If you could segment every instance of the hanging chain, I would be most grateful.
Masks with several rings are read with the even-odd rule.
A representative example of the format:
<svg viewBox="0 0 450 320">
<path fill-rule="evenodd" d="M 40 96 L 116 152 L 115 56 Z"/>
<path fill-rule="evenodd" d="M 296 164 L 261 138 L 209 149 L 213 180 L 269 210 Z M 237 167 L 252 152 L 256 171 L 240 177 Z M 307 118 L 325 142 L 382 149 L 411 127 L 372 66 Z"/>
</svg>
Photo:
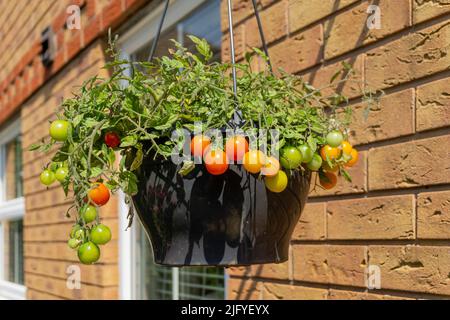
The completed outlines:
<svg viewBox="0 0 450 320">
<path fill-rule="evenodd" d="M 166 0 L 161 19 L 159 24 L 158 27 L 157 33 L 152 45 L 150 54 L 148 60 L 149 62 L 153 60 L 160 37 L 162 29 L 164 22 L 168 9 L 170 0 Z"/>
<path fill-rule="evenodd" d="M 254 10 L 256 19 L 257 21 L 259 31 L 264 52 L 267 57 L 268 61 L 269 69 L 272 73 L 273 70 L 269 54 L 268 48 L 264 34 L 261 20 L 259 12 L 257 7 L 257 3 L 256 0 L 252 0 Z"/>
<path fill-rule="evenodd" d="M 238 97 L 237 94 L 237 85 L 236 62 L 234 36 L 233 20 L 232 13 L 232 0 L 228 0 L 228 17 L 229 29 L 230 45 L 232 68 L 233 87 L 233 91 L 236 101 Z M 272 65 L 270 59 L 267 45 L 264 34 L 261 20 L 257 6 L 256 0 L 252 0 L 254 10 L 261 39 L 262 45 L 264 52 L 267 57 L 270 71 L 272 72 Z M 167 14 L 168 9 L 170 0 L 166 0 L 160 22 L 158 26 L 157 33 L 152 45 L 151 50 L 148 61 L 152 61 L 154 57 L 161 33 L 165 18 Z M 236 106 L 236 111 L 234 115 L 234 122 L 237 126 L 242 123 L 242 115 L 239 109 Z"/>
</svg>

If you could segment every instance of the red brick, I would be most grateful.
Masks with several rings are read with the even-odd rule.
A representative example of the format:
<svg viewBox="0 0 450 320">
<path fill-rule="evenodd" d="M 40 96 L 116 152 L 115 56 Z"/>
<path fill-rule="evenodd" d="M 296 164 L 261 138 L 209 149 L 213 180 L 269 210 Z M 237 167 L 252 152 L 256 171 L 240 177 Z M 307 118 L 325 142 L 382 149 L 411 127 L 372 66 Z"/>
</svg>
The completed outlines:
<svg viewBox="0 0 450 320">
<path fill-rule="evenodd" d="M 402 196 L 374 197 L 361 199 L 341 200 L 328 202 L 327 207 L 327 239 L 351 240 L 362 239 L 414 239 L 415 235 L 414 225 L 415 217 L 415 199 L 413 195 L 404 195 Z"/>
<path fill-rule="evenodd" d="M 284 0 L 274 5 L 263 11 L 260 15 L 263 27 L 265 39 L 268 44 L 287 35 L 287 4 Z M 261 47 L 262 45 L 259 32 L 257 22 L 255 17 L 248 19 L 245 26 L 246 36 L 246 45 L 251 48 L 256 47 Z"/>
<path fill-rule="evenodd" d="M 397 0 L 394 2 L 390 0 L 372 0 L 374 1 L 364 2 L 358 6 L 345 11 L 334 18 L 326 21 L 324 26 L 325 34 L 325 58 L 329 59 L 340 55 L 351 50 L 379 40 L 391 34 L 399 31 L 411 25 L 410 17 L 411 15 L 410 0 Z M 380 29 L 368 29 L 367 22 L 369 17 L 368 8 L 372 4 L 379 6 L 381 27 Z"/>
<path fill-rule="evenodd" d="M 418 195 L 417 214 L 417 236 L 421 239 L 450 239 L 450 191 L 442 191 L 440 192 L 431 192 L 421 193 Z"/>
<path fill-rule="evenodd" d="M 305 69 L 312 67 L 317 64 L 322 60 L 322 45 L 323 43 L 322 28 L 320 25 L 305 31 L 269 48 L 269 53 L 275 70 L 280 68 L 289 73 L 297 73 Z"/>
<path fill-rule="evenodd" d="M 441 80 L 435 81 L 418 87 L 416 94 L 416 125 L 417 131 L 422 131 L 446 127 L 450 126 L 450 78 L 446 78 Z"/>
<path fill-rule="evenodd" d="M 402 143 L 371 149 L 369 153 L 369 163 L 368 167 L 369 175 L 369 190 L 375 190 L 406 188 L 447 183 L 450 183 L 450 168 L 448 164 L 450 161 L 450 153 L 446 151 L 450 149 L 450 135 L 437 137 Z"/>
<path fill-rule="evenodd" d="M 366 248 L 362 246 L 353 246 L 347 245 L 343 246 L 325 245 L 294 245 L 293 248 L 293 270 L 294 280 L 319 283 L 347 285 L 362 287 L 365 286 L 365 270 L 367 262 L 366 255 Z"/>
<path fill-rule="evenodd" d="M 363 102 L 355 104 L 351 106 L 352 112 L 350 128 L 350 142 L 354 145 L 367 144 L 373 142 L 414 134 L 414 89 L 408 89 L 399 92 L 383 96 L 378 101 L 374 100 L 370 101 L 366 100 Z M 341 116 L 344 117 L 344 111 Z M 385 116 L 389 113 L 389 117 Z"/>
<path fill-rule="evenodd" d="M 325 239 L 325 227 L 326 203 L 307 203 L 305 207 L 295 228 L 292 238 L 294 240 L 321 240 Z"/>
<path fill-rule="evenodd" d="M 450 262 L 449 247 L 410 246 L 377 246 L 369 247 L 369 259 L 370 265 L 374 265 L 380 267 L 381 277 L 381 289 L 388 289 L 420 292 L 432 294 L 441 294 L 450 295 L 449 277 L 450 271 Z"/>
</svg>

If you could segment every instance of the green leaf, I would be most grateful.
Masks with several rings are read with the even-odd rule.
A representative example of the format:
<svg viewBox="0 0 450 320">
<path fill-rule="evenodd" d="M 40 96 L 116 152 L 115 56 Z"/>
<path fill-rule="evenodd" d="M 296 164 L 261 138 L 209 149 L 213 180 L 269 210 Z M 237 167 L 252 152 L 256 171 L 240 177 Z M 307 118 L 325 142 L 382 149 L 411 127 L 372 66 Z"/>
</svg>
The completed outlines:
<svg viewBox="0 0 450 320">
<path fill-rule="evenodd" d="M 130 135 L 132 136 L 127 136 L 122 139 L 121 142 L 120 146 L 121 148 L 132 147 L 136 145 L 138 139 L 136 135 Z"/>
<path fill-rule="evenodd" d="M 100 176 L 103 172 L 102 168 L 98 167 L 94 167 L 90 169 L 92 170 L 91 171 L 90 178 L 92 178 Z"/>
<path fill-rule="evenodd" d="M 137 178 L 135 174 L 129 171 L 123 171 L 125 172 L 121 172 L 119 176 L 120 180 L 119 182 L 120 186 L 124 192 L 130 195 L 134 195 L 137 194 L 138 190 L 137 182 Z"/>
<path fill-rule="evenodd" d="M 142 147 L 141 144 L 139 148 L 138 148 L 133 161 L 130 168 L 130 171 L 134 171 L 138 169 L 141 165 L 143 161 L 144 154 L 142 150 Z"/>
</svg>

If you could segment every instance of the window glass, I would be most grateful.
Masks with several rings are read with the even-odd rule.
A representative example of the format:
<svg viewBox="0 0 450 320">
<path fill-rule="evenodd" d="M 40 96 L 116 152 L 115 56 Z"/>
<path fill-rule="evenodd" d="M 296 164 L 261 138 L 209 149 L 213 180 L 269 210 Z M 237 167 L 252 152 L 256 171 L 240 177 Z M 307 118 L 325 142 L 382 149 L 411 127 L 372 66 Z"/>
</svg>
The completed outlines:
<svg viewBox="0 0 450 320">
<path fill-rule="evenodd" d="M 8 143 L 4 146 L 5 150 L 5 163 L 4 172 L 6 191 L 6 200 L 11 200 L 23 196 L 22 168 L 22 151 L 21 140 L 19 136 Z"/>
<path fill-rule="evenodd" d="M 14 221 L 5 221 L 0 224 L 3 229 L 3 246 L 4 250 L 3 254 L 4 272 L 4 280 L 19 284 L 24 284 L 23 256 L 23 220 L 16 220 Z"/>
<path fill-rule="evenodd" d="M 171 40 L 176 40 L 191 50 L 194 50 L 192 42 L 186 37 L 189 35 L 193 35 L 199 38 L 204 38 L 211 44 L 214 55 L 213 60 L 217 61 L 220 60 L 221 46 L 221 39 L 222 35 L 221 31 L 220 2 L 219 0 L 211 0 L 190 14 L 185 18 L 164 31 L 161 35 L 155 53 L 155 57 L 166 55 L 169 48 L 173 47 Z M 142 48 L 134 53 L 132 58 L 136 61 L 147 61 L 148 59 L 152 43 L 150 42 L 141 47 Z"/>
<path fill-rule="evenodd" d="M 177 297 L 181 299 L 224 299 L 225 293 L 224 269 L 213 267 L 195 267 L 171 268 L 154 265 L 151 246 L 141 225 L 137 222 L 135 259 L 136 267 L 136 293 L 138 299 L 173 299 Z M 211 44 L 214 55 L 213 59 L 216 61 L 220 60 L 221 49 L 220 0 L 209 0 L 180 21 L 169 28 L 161 35 L 155 55 L 160 56 L 167 54 L 169 48 L 173 47 L 171 39 L 175 39 L 183 45 L 193 50 L 192 44 L 186 35 L 194 35 L 200 38 L 205 38 Z M 134 61 L 147 61 L 151 46 L 151 42 L 144 45 L 131 56 Z M 178 284 L 177 288 L 173 288 L 174 278 Z"/>
</svg>

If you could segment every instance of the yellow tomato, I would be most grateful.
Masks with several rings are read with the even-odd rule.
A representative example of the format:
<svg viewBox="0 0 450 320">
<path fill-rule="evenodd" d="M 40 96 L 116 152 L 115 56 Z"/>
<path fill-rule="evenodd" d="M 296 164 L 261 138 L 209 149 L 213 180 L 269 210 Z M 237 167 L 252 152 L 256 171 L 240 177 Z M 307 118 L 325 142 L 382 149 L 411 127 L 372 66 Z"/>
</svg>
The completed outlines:
<svg viewBox="0 0 450 320">
<path fill-rule="evenodd" d="M 348 167 L 353 167 L 357 162 L 359 157 L 358 152 L 356 149 L 352 149 L 351 154 L 350 152 L 351 158 L 345 165 Z"/>
<path fill-rule="evenodd" d="M 339 158 L 341 154 L 341 150 L 338 148 L 331 147 L 330 145 L 326 145 L 322 147 L 320 151 L 321 156 L 324 161 L 327 161 L 327 156 L 329 160 L 335 160 Z"/>
<path fill-rule="evenodd" d="M 283 171 L 279 171 L 277 174 L 271 177 L 266 177 L 265 180 L 265 184 L 267 188 L 268 189 L 272 192 L 277 193 L 279 193 L 285 190 L 288 184 L 288 179 L 286 173 Z"/>
<path fill-rule="evenodd" d="M 266 157 L 262 151 L 258 150 L 251 150 L 246 153 L 245 154 L 243 160 L 243 165 L 245 169 L 246 170 L 251 173 L 255 174 L 260 172 L 262 167 L 266 162 Z"/>
</svg>

